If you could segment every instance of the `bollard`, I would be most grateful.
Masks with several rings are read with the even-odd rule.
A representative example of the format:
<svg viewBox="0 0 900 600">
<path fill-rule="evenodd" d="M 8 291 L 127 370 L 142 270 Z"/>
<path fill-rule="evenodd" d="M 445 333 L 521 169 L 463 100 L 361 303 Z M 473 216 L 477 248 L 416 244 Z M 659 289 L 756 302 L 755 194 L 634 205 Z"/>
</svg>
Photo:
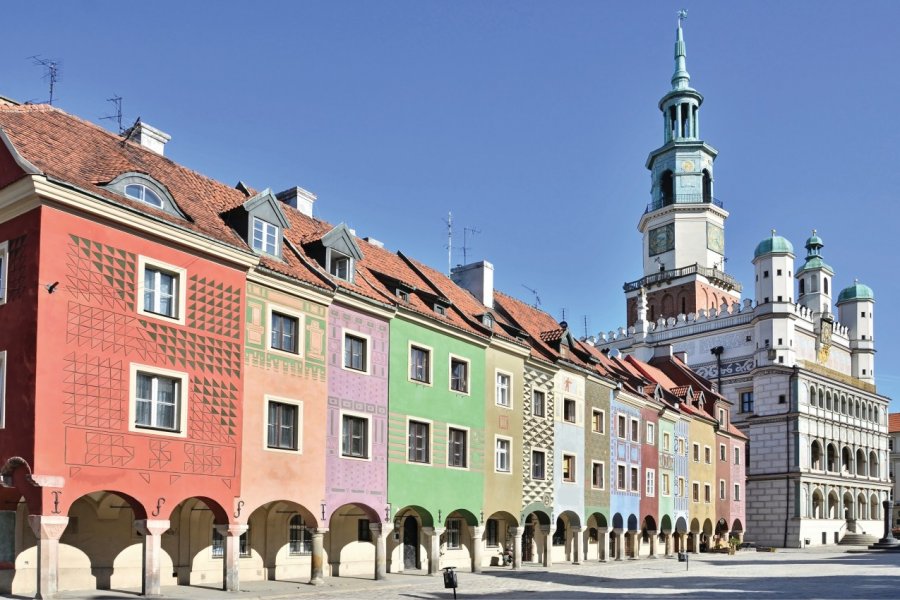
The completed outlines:
<svg viewBox="0 0 900 600">
<path fill-rule="evenodd" d="M 681 562 L 685 562 L 686 564 L 686 570 L 689 570 L 689 554 L 685 552 L 678 552 L 678 561 Z"/>
<path fill-rule="evenodd" d="M 444 568 L 443 580 L 445 589 L 452 588 L 454 600 L 456 599 L 456 589 L 458 586 L 457 575 L 455 572 L 455 567 L 450 566 Z"/>
</svg>

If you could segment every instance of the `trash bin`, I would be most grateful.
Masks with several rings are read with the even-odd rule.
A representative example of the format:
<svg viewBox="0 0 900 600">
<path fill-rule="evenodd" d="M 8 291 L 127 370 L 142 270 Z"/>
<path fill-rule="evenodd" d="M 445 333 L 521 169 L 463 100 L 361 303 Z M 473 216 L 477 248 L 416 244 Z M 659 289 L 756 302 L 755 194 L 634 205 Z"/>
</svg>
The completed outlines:
<svg viewBox="0 0 900 600">
<path fill-rule="evenodd" d="M 681 552 L 679 552 L 677 556 L 678 558 L 678 562 L 685 562 L 688 560 L 687 555 L 687 553 Z"/>
<path fill-rule="evenodd" d="M 445 567 L 443 575 L 444 587 L 448 589 L 458 587 L 457 576 L 454 570 L 454 567 Z"/>
</svg>

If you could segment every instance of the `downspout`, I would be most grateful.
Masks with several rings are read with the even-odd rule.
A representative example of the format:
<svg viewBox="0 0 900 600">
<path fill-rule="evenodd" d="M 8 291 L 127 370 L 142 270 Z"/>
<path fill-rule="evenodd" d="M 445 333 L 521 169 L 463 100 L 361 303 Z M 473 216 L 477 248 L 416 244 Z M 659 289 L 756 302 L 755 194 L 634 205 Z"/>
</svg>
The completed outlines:
<svg viewBox="0 0 900 600">
<path fill-rule="evenodd" d="M 791 483 L 789 475 L 790 469 L 790 458 L 791 440 L 790 423 L 789 418 L 785 420 L 786 440 L 786 470 L 785 474 L 786 488 L 786 511 L 784 533 L 783 547 L 787 548 L 789 522 L 791 517 L 790 494 L 790 485 Z M 793 391 L 795 382 L 799 374 L 799 367 L 794 364 L 789 380 L 787 415 L 792 411 L 794 399 Z"/>
</svg>

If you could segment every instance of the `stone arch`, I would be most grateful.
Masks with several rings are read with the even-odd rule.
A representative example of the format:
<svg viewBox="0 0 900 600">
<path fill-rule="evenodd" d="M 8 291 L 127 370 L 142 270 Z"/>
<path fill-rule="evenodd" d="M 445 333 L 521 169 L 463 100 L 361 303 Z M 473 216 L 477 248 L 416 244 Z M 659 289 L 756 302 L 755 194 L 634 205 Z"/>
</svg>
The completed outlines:
<svg viewBox="0 0 900 600">
<path fill-rule="evenodd" d="M 844 474 L 849 474 L 853 472 L 853 460 L 852 453 L 851 449 L 847 446 L 843 446 L 841 450 L 841 472 Z"/>
<path fill-rule="evenodd" d="M 848 491 L 844 493 L 842 501 L 842 508 L 844 513 L 842 518 L 848 520 L 856 518 L 856 514 L 854 509 L 853 495 Z"/>
<path fill-rule="evenodd" d="M 675 524 L 675 531 L 679 533 L 687 533 L 688 530 L 686 518 L 682 517 L 678 517 Z"/>
<path fill-rule="evenodd" d="M 660 526 L 660 531 L 664 533 L 672 533 L 672 518 L 667 514 L 663 515 Z"/>
<path fill-rule="evenodd" d="M 714 527 L 712 521 L 708 518 L 704 520 L 703 527 L 703 533 L 708 536 L 713 535 L 714 531 Z"/>
<path fill-rule="evenodd" d="M 823 470 L 822 451 L 822 444 L 817 440 L 813 440 L 811 444 L 810 457 L 810 465 L 812 469 Z"/>
<path fill-rule="evenodd" d="M 633 514 L 630 514 L 627 520 L 627 527 L 628 531 L 634 532 L 639 530 L 637 516 Z"/>
<path fill-rule="evenodd" d="M 840 412 L 843 414 L 847 414 L 848 407 L 847 406 L 847 398 L 845 394 L 841 394 L 840 401 Z"/>
<path fill-rule="evenodd" d="M 860 418 L 860 403 L 859 399 L 855 399 L 855 408 L 854 415 L 856 418 Z"/>
<path fill-rule="evenodd" d="M 832 519 L 840 519 L 839 508 L 839 500 L 837 492 L 833 490 L 831 490 L 828 495 L 827 508 L 827 518 Z"/>
<path fill-rule="evenodd" d="M 523 518 L 523 523 L 527 521 L 527 515 L 534 514 L 540 525 L 547 526 L 551 525 L 551 519 L 552 509 L 549 508 L 544 504 L 540 502 L 535 502 L 525 507 L 522 512 Z"/>
<path fill-rule="evenodd" d="M 837 471 L 838 467 L 837 463 L 838 455 L 837 449 L 835 444 L 830 442 L 827 446 L 826 451 L 826 460 L 827 470 L 833 472 Z"/>
<path fill-rule="evenodd" d="M 868 519 L 867 500 L 863 492 L 859 492 L 856 499 L 857 501 L 856 513 L 857 517 L 855 518 L 862 520 Z"/>
<path fill-rule="evenodd" d="M 240 540 L 245 553 L 243 562 L 247 563 L 248 557 L 257 563 L 257 567 L 267 573 L 269 579 L 293 579 L 309 576 L 311 557 L 313 532 L 321 526 L 313 511 L 294 501 L 282 499 L 269 501 L 256 507 L 252 510 L 242 510 L 241 512 L 248 528 L 243 540 Z"/>
<path fill-rule="evenodd" d="M 613 525 L 613 529 L 618 530 L 624 530 L 625 526 L 624 519 L 621 513 L 614 513 L 612 521 Z"/>
<path fill-rule="evenodd" d="M 810 388 L 810 406 L 817 406 L 817 402 L 818 390 L 816 386 L 812 385 Z"/>
<path fill-rule="evenodd" d="M 877 496 L 874 492 L 870 494 L 869 509 L 869 519 L 873 520 L 877 520 L 881 518 L 880 503 Z"/>
<path fill-rule="evenodd" d="M 867 467 L 867 461 L 866 457 L 865 452 L 862 448 L 858 448 L 856 454 L 856 472 L 855 472 L 857 476 L 864 476 L 868 474 Z"/>
<path fill-rule="evenodd" d="M 591 516 L 597 528 L 602 529 L 608 529 L 609 524 L 607 518 L 603 513 L 599 512 L 594 512 Z"/>
<path fill-rule="evenodd" d="M 695 518 L 691 520 L 690 531 L 692 533 L 700 533 L 701 529 L 701 524 L 699 520 L 700 519 Z"/>
<path fill-rule="evenodd" d="M 162 508 L 172 507 L 160 514 L 166 515 L 158 518 L 168 518 L 171 520 L 176 508 L 188 501 L 193 500 L 201 501 L 205 505 L 205 509 L 210 511 L 214 518 L 214 523 L 221 525 L 227 524 L 233 520 L 224 506 L 214 499 L 204 496 L 190 496 L 183 498 L 174 504 L 163 503 Z M 249 511 L 244 510 L 244 514 L 249 515 Z"/>
<path fill-rule="evenodd" d="M 646 515 L 643 519 L 641 525 L 641 530 L 653 531 L 657 531 L 658 529 L 656 521 L 651 515 Z"/>
<path fill-rule="evenodd" d="M 832 409 L 832 396 L 830 391 L 827 391 L 825 395 L 825 407 L 828 411 Z"/>
<path fill-rule="evenodd" d="M 869 477 L 873 477 L 876 478 L 880 476 L 879 469 L 879 464 L 878 457 L 875 451 L 873 449 L 869 454 L 868 469 L 867 473 Z"/>
<path fill-rule="evenodd" d="M 385 514 L 364 503 L 352 502 L 341 505 L 332 511 L 327 522 L 328 530 L 324 541 L 328 550 L 328 558 L 333 576 L 372 576 L 375 559 L 374 535 L 380 531 Z"/>
<path fill-rule="evenodd" d="M 812 497 L 812 518 L 816 519 L 820 519 L 824 518 L 824 498 L 820 489 L 816 488 L 813 492 Z"/>
<path fill-rule="evenodd" d="M 743 528 L 742 523 L 740 519 L 735 519 L 732 524 L 731 531 L 734 533 L 741 533 L 743 532 Z"/>
<path fill-rule="evenodd" d="M 434 518 L 430 511 L 418 505 L 408 505 L 395 512 L 395 520 L 399 517 L 414 516 L 419 522 L 422 527 L 434 527 Z"/>
</svg>

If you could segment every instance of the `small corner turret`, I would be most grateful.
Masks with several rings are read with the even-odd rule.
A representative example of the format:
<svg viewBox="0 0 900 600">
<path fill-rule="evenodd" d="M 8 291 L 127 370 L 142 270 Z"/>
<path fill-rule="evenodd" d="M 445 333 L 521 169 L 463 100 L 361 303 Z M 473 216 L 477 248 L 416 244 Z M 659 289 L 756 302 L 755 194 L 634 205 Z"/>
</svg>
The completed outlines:
<svg viewBox="0 0 900 600">
<path fill-rule="evenodd" d="M 798 294 L 798 303 L 810 310 L 816 318 L 823 315 L 830 315 L 832 303 L 831 289 L 834 270 L 822 259 L 821 250 L 824 244 L 821 238 L 817 235 L 817 231 L 813 230 L 812 235 L 806 242 L 807 255 L 804 264 L 796 273 L 799 287 Z"/>
<path fill-rule="evenodd" d="M 856 279 L 853 285 L 843 289 L 838 296 L 837 304 L 840 322 L 848 328 L 849 334 L 851 354 L 851 372 L 852 376 L 864 381 L 874 384 L 874 322 L 873 317 L 875 300 L 873 291 L 869 286 L 862 284 Z"/>
</svg>

